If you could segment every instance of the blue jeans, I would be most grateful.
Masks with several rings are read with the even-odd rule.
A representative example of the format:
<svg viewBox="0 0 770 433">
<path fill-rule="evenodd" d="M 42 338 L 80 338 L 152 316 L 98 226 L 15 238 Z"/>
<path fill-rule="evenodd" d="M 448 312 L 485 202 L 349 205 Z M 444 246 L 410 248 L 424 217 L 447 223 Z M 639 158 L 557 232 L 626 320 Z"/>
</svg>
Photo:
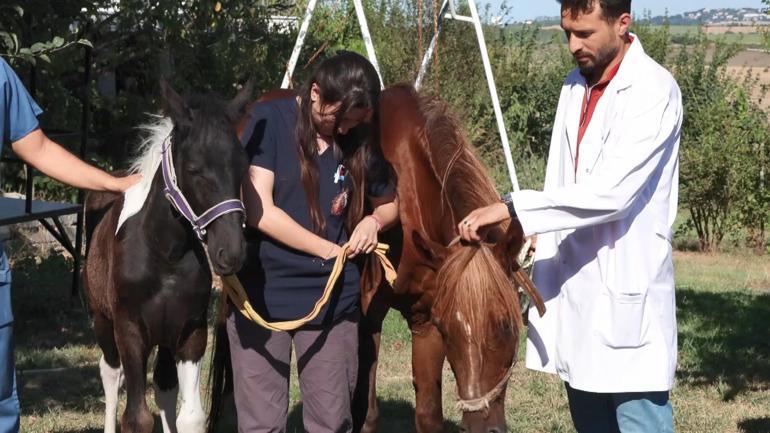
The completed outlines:
<svg viewBox="0 0 770 433">
<path fill-rule="evenodd" d="M 576 390 L 565 383 L 567 391 L 572 419 L 578 433 L 673 433 L 673 411 L 669 398 L 669 392 L 609 393 L 595 393 Z"/>
<path fill-rule="evenodd" d="M 6 255 L 0 245 L 0 433 L 19 433 L 20 410 L 16 387 L 14 358 L 13 325 L 13 318 L 11 306 L 11 275 Z"/>
</svg>

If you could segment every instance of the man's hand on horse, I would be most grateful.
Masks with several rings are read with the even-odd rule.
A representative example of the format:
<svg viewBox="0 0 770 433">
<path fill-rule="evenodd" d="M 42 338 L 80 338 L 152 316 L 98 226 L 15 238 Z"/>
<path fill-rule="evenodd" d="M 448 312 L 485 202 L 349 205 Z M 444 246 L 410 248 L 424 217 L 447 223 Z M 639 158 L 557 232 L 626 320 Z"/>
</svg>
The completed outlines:
<svg viewBox="0 0 770 433">
<path fill-rule="evenodd" d="M 349 240 L 350 248 L 348 251 L 348 258 L 353 258 L 362 253 L 368 254 L 374 251 L 378 243 L 378 231 L 379 227 L 376 219 L 368 217 L 364 217 L 355 228 Z"/>
<path fill-rule="evenodd" d="M 497 203 L 474 210 L 458 223 L 458 231 L 462 239 L 468 242 L 480 242 L 483 238 L 487 227 L 509 219 L 510 215 L 507 207 L 505 203 Z"/>
</svg>

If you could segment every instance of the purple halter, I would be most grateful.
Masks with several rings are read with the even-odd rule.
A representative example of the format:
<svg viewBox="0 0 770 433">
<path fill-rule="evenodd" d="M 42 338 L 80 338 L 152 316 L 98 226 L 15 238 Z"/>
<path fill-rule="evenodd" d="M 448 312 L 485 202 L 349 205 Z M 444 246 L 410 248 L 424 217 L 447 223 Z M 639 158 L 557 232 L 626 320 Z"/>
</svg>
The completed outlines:
<svg viewBox="0 0 770 433">
<path fill-rule="evenodd" d="M 237 199 L 226 200 L 208 209 L 199 216 L 194 212 L 177 185 L 172 156 L 169 150 L 171 146 L 171 136 L 169 135 L 166 139 L 162 149 L 162 157 L 161 164 L 164 183 L 164 193 L 166 197 L 177 210 L 190 222 L 195 233 L 201 241 L 205 241 L 206 227 L 218 218 L 226 214 L 237 212 L 245 213 L 245 209 L 241 200 Z"/>
</svg>

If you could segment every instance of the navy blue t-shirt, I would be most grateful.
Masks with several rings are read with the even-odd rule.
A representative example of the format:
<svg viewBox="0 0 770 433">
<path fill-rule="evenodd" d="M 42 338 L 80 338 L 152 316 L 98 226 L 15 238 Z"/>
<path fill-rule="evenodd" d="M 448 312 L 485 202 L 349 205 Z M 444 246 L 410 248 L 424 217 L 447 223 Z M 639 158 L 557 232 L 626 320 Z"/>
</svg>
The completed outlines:
<svg viewBox="0 0 770 433">
<path fill-rule="evenodd" d="M 322 294 L 335 260 L 326 261 L 291 248 L 260 232 L 252 230 L 247 239 L 247 260 L 239 276 L 255 309 L 268 320 L 294 320 L 305 316 Z M 274 172 L 273 203 L 304 228 L 313 231 L 308 203 L 302 182 L 295 129 L 299 106 L 294 97 L 259 103 L 251 109 L 250 118 L 242 137 L 252 164 Z M 330 147 L 315 158 L 319 175 L 319 200 L 326 227 L 322 237 L 341 246 L 349 239 L 344 224 L 347 209 L 343 197 L 345 190 L 352 191 L 352 182 L 349 175 L 342 179 L 335 175 L 340 169 L 341 160 L 334 148 Z M 360 275 L 355 263 L 347 261 L 329 302 L 311 324 L 315 325 L 334 321 L 357 311 L 360 294 Z M 367 182 L 367 195 L 377 197 L 392 193 L 393 189 L 386 178 L 378 182 Z"/>
</svg>

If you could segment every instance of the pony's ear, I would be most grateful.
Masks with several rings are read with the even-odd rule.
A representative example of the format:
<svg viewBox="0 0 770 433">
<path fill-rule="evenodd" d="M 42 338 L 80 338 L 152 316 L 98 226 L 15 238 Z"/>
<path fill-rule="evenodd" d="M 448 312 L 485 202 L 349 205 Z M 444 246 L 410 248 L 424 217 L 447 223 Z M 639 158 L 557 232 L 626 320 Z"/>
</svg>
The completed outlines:
<svg viewBox="0 0 770 433">
<path fill-rule="evenodd" d="M 415 229 L 412 233 L 412 241 L 417 251 L 424 260 L 428 263 L 437 263 L 441 261 L 446 257 L 447 251 L 447 247 L 424 237 L 417 231 Z"/>
<path fill-rule="evenodd" d="M 253 90 L 253 82 L 250 78 L 242 87 L 236 95 L 227 105 L 226 113 L 230 122 L 236 122 L 241 116 L 246 105 L 251 102 Z"/>
<path fill-rule="evenodd" d="M 160 80 L 160 86 L 161 94 L 164 101 L 164 110 L 169 117 L 176 123 L 188 124 L 192 122 L 192 115 L 190 110 L 184 100 L 171 86 L 166 80 Z"/>
<path fill-rule="evenodd" d="M 524 236 L 523 229 L 517 218 L 512 218 L 506 232 L 500 240 L 495 245 L 493 249 L 493 254 L 503 269 L 510 278 L 519 268 L 517 260 L 520 251 L 524 243 Z"/>
</svg>

